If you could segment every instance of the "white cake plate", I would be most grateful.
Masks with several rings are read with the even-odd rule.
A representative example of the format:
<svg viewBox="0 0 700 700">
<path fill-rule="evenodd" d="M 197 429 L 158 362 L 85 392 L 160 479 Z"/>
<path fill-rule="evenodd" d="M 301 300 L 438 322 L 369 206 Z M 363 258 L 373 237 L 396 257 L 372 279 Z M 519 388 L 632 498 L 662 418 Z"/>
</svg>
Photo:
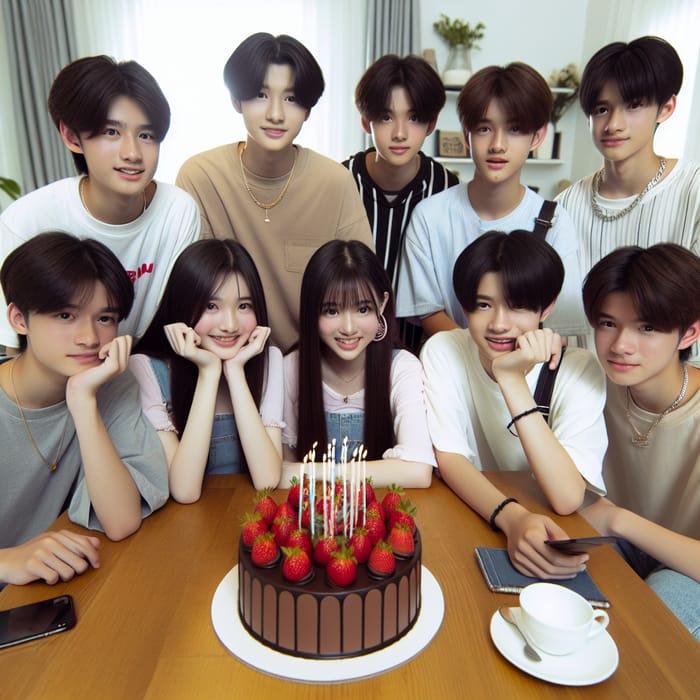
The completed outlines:
<svg viewBox="0 0 700 700">
<path fill-rule="evenodd" d="M 219 639 L 228 650 L 244 663 L 266 674 L 303 682 L 318 683 L 332 683 L 358 679 L 378 675 L 403 664 L 424 650 L 440 628 L 444 613 L 444 599 L 438 582 L 426 567 L 422 565 L 421 588 L 421 611 L 413 627 L 400 639 L 384 649 L 365 655 L 344 659 L 311 660 L 280 653 L 262 644 L 252 637 L 242 625 L 238 612 L 238 575 L 236 566 L 227 573 L 218 586 L 213 597 L 211 611 L 213 627 Z"/>
</svg>

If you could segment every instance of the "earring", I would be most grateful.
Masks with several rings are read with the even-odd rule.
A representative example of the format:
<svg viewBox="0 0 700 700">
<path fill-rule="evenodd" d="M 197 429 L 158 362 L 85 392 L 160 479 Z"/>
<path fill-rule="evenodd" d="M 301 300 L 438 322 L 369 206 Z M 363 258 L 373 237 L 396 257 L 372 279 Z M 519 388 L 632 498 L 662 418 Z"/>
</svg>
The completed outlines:
<svg viewBox="0 0 700 700">
<path fill-rule="evenodd" d="M 374 338 L 374 342 L 380 342 L 386 337 L 387 333 L 387 322 L 382 312 L 379 317 L 379 326 L 376 333 Z"/>
</svg>

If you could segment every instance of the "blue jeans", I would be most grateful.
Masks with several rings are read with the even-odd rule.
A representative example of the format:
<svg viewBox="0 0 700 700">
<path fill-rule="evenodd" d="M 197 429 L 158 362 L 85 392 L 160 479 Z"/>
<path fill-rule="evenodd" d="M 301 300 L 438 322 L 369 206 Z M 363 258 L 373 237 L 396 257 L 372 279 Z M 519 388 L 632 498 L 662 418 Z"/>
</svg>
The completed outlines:
<svg viewBox="0 0 700 700">
<path fill-rule="evenodd" d="M 325 417 L 329 443 L 334 437 L 336 441 L 336 460 L 340 462 L 341 449 L 344 437 L 348 437 L 347 450 L 347 458 L 350 462 L 355 448 L 359 450 L 364 438 L 364 412 L 360 411 L 336 413 L 325 411 Z"/>
<path fill-rule="evenodd" d="M 233 415 L 227 414 L 220 414 L 215 416 L 213 424 L 206 473 L 211 474 L 237 473 L 246 470 L 242 469 L 242 454 L 240 440 Z"/>
</svg>

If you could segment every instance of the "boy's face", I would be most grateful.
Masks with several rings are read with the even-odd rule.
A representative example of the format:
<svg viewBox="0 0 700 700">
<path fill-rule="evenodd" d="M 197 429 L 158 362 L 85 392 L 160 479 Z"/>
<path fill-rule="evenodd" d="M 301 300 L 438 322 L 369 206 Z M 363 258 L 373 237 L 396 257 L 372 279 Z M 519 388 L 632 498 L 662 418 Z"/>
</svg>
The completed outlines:
<svg viewBox="0 0 700 700">
<path fill-rule="evenodd" d="M 628 103 L 624 101 L 615 82 L 609 81 L 602 89 L 589 120 L 592 137 L 595 146 L 607 161 L 620 162 L 640 153 L 651 153 L 653 148 L 653 138 L 656 125 L 667 119 L 675 108 L 675 96 L 660 108 L 658 104 L 638 100 Z"/>
<path fill-rule="evenodd" d="M 546 126 L 533 133 L 526 133 L 521 131 L 517 122 L 510 120 L 500 99 L 494 98 L 490 102 L 485 115 L 475 127 L 467 133 L 471 156 L 474 162 L 476 174 L 481 178 L 495 185 L 511 180 L 519 182 L 521 171 L 530 151 L 540 144 L 544 136 Z"/>
<path fill-rule="evenodd" d="M 56 311 L 45 313 L 30 312 L 24 315 L 11 303 L 8 313 L 12 325 L 16 332 L 27 336 L 27 353 L 33 357 L 35 363 L 48 373 L 67 378 L 103 362 L 98 356 L 99 349 L 114 339 L 117 334 L 119 311 L 110 305 L 106 289 L 102 283 L 96 281 L 91 297 L 87 300 L 77 297 L 70 305 Z"/>
<path fill-rule="evenodd" d="M 424 140 L 434 130 L 435 121 L 428 123 L 418 121 L 408 94 L 404 87 L 398 86 L 392 89 L 389 102 L 385 113 L 378 119 L 368 123 L 363 117 L 362 122 L 363 128 L 372 135 L 374 145 L 376 149 L 377 157 L 392 167 L 398 168 L 411 164 L 422 147 Z"/>
<path fill-rule="evenodd" d="M 630 296 L 627 292 L 615 292 L 608 295 L 601 306 L 598 318 L 594 320 L 595 343 L 597 355 L 609 379 L 616 384 L 633 387 L 641 385 L 653 380 L 665 381 L 668 376 L 672 382 L 677 375 L 679 362 L 680 336 L 679 331 L 664 332 L 656 330 L 641 318 L 635 309 Z M 682 344 L 687 348 L 692 341 Z"/>
<path fill-rule="evenodd" d="M 468 329 L 472 338 L 477 345 L 482 366 L 490 375 L 492 362 L 498 357 L 516 349 L 516 339 L 528 331 L 536 330 L 544 316 L 541 312 L 524 309 L 514 309 L 509 306 L 504 296 L 501 273 L 489 272 L 482 277 L 477 290 L 476 307 L 474 311 L 464 311 L 468 321 Z"/>
<path fill-rule="evenodd" d="M 72 151 L 83 154 L 88 165 L 91 193 L 97 192 L 106 197 L 113 196 L 142 196 L 143 192 L 154 177 L 158 162 L 160 144 L 156 139 L 148 118 L 137 103 L 129 97 L 121 96 L 114 100 L 109 109 L 107 123 L 96 136 L 90 137 L 89 131 L 79 134 L 77 140 L 71 142 L 64 137 L 66 144 Z"/>
<path fill-rule="evenodd" d="M 296 102 L 294 91 L 295 76 L 292 67 L 287 64 L 272 64 L 268 66 L 259 94 L 253 99 L 241 101 L 233 100 L 234 109 L 242 114 L 249 139 L 249 145 L 253 144 L 264 151 L 273 152 L 281 152 L 290 147 L 301 129 L 304 122 L 308 117 L 309 111 Z"/>
</svg>

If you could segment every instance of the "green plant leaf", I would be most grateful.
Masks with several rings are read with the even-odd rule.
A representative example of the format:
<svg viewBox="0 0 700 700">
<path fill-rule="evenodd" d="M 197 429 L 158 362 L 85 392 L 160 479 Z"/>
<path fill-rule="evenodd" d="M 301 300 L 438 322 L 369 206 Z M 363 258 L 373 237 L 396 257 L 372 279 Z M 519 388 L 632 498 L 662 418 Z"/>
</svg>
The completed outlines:
<svg viewBox="0 0 700 700">
<path fill-rule="evenodd" d="M 21 194 L 20 186 L 16 181 L 6 178 L 0 177 L 0 189 L 7 194 L 10 198 L 15 199 L 19 198 Z"/>
</svg>

